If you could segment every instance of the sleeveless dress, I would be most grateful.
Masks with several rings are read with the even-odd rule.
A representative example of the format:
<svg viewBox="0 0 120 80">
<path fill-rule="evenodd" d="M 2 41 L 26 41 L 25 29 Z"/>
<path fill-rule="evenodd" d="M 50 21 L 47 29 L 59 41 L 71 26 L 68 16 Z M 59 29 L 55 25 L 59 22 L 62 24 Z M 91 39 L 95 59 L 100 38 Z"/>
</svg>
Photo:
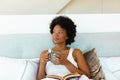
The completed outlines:
<svg viewBox="0 0 120 80">
<path fill-rule="evenodd" d="M 57 75 L 62 77 L 66 75 L 72 73 L 63 65 L 56 65 L 54 64 L 50 61 L 48 61 L 46 65 L 46 74 L 49 75 Z M 72 55 L 72 54 L 74 50 L 73 48 L 70 48 L 69 51 L 67 58 L 74 66 L 78 67 L 77 64 L 74 59 Z M 50 54 L 51 50 L 51 49 L 48 50 Z"/>
<path fill-rule="evenodd" d="M 72 73 L 63 65 L 56 65 L 54 64 L 50 61 L 48 61 L 46 65 L 46 74 L 49 75 L 57 75 L 63 77 L 66 75 Z M 74 59 L 72 55 L 74 50 L 73 48 L 70 48 L 67 58 L 72 64 L 78 68 L 77 64 Z M 79 79 L 80 80 L 91 80 L 93 79 L 89 79 L 86 75 L 82 75 Z M 47 78 L 45 78 L 43 79 L 41 80 L 55 80 L 57 79 Z M 51 49 L 49 49 L 49 54 L 51 51 Z M 75 80 L 74 78 L 73 80 Z"/>
</svg>

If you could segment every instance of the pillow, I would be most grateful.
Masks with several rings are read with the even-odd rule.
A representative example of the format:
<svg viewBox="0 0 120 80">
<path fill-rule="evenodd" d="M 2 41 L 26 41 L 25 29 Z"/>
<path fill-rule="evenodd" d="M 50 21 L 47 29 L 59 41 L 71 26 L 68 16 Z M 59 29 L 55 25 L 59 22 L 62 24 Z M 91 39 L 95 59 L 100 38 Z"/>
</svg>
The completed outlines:
<svg viewBox="0 0 120 80">
<path fill-rule="evenodd" d="M 12 58 L 2 57 L 0 57 L 0 80 L 21 80 L 22 75 L 23 75 L 26 65 L 26 61 L 24 60 Z"/>
<path fill-rule="evenodd" d="M 108 67 L 110 67 L 105 63 L 107 63 L 107 59 L 110 59 L 108 58 L 102 58 L 104 57 L 98 59 L 100 59 L 100 62 L 102 66 L 103 71 L 105 75 L 105 79 L 108 80 L 119 80 L 120 78 L 120 76 L 117 76 L 112 73 L 111 70 L 110 71 Z"/>
<path fill-rule="evenodd" d="M 36 60 L 26 60 L 27 62 L 27 66 L 25 70 L 21 80 L 36 80 L 37 71 L 39 62 L 38 59 Z"/>
<path fill-rule="evenodd" d="M 97 53 L 95 48 L 93 48 L 93 49 L 84 53 L 84 58 L 85 56 L 86 61 L 88 64 L 90 70 L 91 76 L 90 78 L 96 80 L 104 80 L 105 79 L 104 74 L 102 70 L 102 68 L 100 64 L 99 57 L 98 59 Z"/>
<path fill-rule="evenodd" d="M 107 57 L 106 63 L 108 66 L 109 70 L 113 73 L 117 71 L 120 71 L 120 57 L 109 57 L 108 59 Z"/>
</svg>

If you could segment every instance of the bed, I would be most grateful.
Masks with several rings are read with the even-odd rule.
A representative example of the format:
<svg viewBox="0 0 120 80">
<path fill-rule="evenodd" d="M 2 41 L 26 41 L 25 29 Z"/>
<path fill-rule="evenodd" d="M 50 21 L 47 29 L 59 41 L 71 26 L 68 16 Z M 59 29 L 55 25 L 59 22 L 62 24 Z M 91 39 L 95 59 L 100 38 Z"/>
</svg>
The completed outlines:
<svg viewBox="0 0 120 80">
<path fill-rule="evenodd" d="M 39 59 L 40 52 L 46 49 L 53 47 L 53 44 L 51 40 L 50 34 L 46 33 L 34 33 L 32 34 L 6 34 L 0 35 L 0 80 L 36 80 L 36 76 L 38 67 Z M 100 64 L 104 73 L 105 77 L 106 80 L 119 80 L 120 78 L 120 38 L 120 32 L 108 32 L 104 33 L 77 33 L 77 35 L 75 39 L 75 43 L 69 46 L 75 48 L 77 48 L 76 47 L 82 50 L 83 54 L 93 48 L 95 48 L 97 51 L 97 55 L 100 61 Z"/>
</svg>

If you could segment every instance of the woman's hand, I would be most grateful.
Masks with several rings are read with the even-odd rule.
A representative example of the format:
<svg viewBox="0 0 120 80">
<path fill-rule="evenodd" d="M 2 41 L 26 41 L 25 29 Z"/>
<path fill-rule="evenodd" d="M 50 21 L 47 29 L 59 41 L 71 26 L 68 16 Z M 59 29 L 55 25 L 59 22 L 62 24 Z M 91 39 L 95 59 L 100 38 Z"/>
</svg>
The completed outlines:
<svg viewBox="0 0 120 80">
<path fill-rule="evenodd" d="M 54 54 L 55 60 L 56 64 L 55 62 L 56 65 L 61 64 L 63 65 L 66 64 L 67 60 L 68 62 L 67 57 L 63 56 L 65 55 L 59 54 Z"/>
<path fill-rule="evenodd" d="M 40 56 L 40 62 L 44 63 L 48 63 L 46 62 L 49 61 L 49 52 L 47 51 L 43 51 Z"/>
</svg>

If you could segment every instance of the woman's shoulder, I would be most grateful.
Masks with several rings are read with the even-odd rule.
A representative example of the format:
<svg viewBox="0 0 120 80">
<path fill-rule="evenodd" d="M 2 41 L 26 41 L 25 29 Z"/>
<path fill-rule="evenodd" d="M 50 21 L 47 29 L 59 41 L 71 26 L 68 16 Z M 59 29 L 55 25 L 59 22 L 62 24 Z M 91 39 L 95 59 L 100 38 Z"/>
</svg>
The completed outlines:
<svg viewBox="0 0 120 80">
<path fill-rule="evenodd" d="M 83 56 L 82 51 L 80 49 L 76 48 L 74 48 L 73 55 L 75 61 L 77 61 L 77 59 Z"/>
<path fill-rule="evenodd" d="M 40 55 L 45 53 L 49 51 L 47 50 L 42 50 L 44 51 L 40 52 Z"/>
<path fill-rule="evenodd" d="M 83 54 L 81 50 L 77 48 L 74 48 L 73 55 L 75 55 L 75 56 Z"/>
<path fill-rule="evenodd" d="M 48 50 L 43 50 L 42 53 L 48 52 Z"/>
<path fill-rule="evenodd" d="M 82 51 L 81 50 L 77 48 L 73 48 L 74 50 L 74 52 L 78 52 L 82 53 Z"/>
</svg>

